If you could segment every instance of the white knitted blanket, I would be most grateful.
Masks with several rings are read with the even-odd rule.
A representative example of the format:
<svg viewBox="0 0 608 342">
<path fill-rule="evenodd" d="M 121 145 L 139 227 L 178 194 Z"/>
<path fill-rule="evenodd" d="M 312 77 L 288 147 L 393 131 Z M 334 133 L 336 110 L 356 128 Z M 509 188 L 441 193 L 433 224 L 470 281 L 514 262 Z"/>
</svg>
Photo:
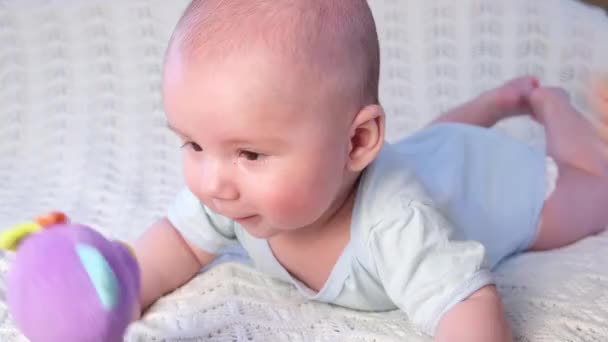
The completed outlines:
<svg viewBox="0 0 608 342">
<path fill-rule="evenodd" d="M 160 64 L 169 32 L 187 1 L 153 0 L 62 0 L 0 0 L 0 228 L 52 209 L 62 209 L 78 221 L 90 224 L 109 236 L 130 240 L 135 239 L 146 226 L 165 213 L 166 207 L 181 185 L 177 140 L 165 129 L 159 92 Z M 566 86 L 578 106 L 592 117 L 586 98 L 588 80 L 597 70 L 608 71 L 608 20 L 604 12 L 570 0 L 370 0 L 378 23 L 383 55 L 381 96 L 388 113 L 388 137 L 391 141 L 420 127 L 442 111 L 506 79 L 528 72 L 539 76 L 543 83 Z M 223 264 L 200 276 L 173 293 L 158 301 L 141 321 L 132 325 L 127 341 L 413 341 L 429 341 L 414 331 L 400 312 L 369 314 L 304 301 L 293 288 L 238 264 Z M 500 287 L 518 341 L 608 341 L 608 234 L 601 234 L 557 251 L 521 255 L 511 259 L 496 272 Z M 499 128 L 540 147 L 543 143 L 542 130 L 525 118 L 501 124 Z M 0 341 L 24 341 L 14 327 L 3 300 L 0 304 Z M 9 265 L 5 255 L 0 256 L 0 271 L 3 275 Z M 4 298 L 4 286 L 0 283 L 0 299 Z"/>
</svg>

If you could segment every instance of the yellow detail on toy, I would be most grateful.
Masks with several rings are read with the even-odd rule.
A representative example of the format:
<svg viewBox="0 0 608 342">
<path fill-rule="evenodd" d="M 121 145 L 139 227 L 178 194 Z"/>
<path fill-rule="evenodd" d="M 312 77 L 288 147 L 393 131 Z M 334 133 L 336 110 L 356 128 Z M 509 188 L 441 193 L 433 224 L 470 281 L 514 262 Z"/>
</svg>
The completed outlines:
<svg viewBox="0 0 608 342">
<path fill-rule="evenodd" d="M 5 231 L 0 234 L 0 248 L 13 251 L 16 249 L 22 239 L 28 235 L 39 231 L 43 228 L 41 225 L 35 222 L 26 222 L 17 225 Z"/>
</svg>

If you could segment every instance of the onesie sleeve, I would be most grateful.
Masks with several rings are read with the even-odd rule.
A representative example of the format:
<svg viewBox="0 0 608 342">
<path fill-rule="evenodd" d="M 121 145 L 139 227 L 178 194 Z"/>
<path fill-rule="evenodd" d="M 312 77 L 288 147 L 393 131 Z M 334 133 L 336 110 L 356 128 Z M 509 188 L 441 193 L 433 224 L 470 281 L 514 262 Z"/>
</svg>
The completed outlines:
<svg viewBox="0 0 608 342">
<path fill-rule="evenodd" d="M 407 204 L 402 212 L 377 224 L 370 232 L 369 245 L 371 257 L 377 274 L 389 297 L 395 305 L 407 314 L 409 319 L 421 330 L 430 335 L 434 335 L 438 322 L 445 312 L 455 305 L 486 285 L 493 284 L 493 280 L 487 265 L 484 248 L 479 242 L 451 240 L 452 226 L 439 211 L 421 202 L 412 201 Z"/>
<path fill-rule="evenodd" d="M 167 217 L 172 224 L 182 235 L 187 241 L 209 253 L 214 254 L 219 254 L 238 243 L 235 233 L 234 222 L 228 218 L 214 213 L 205 206 L 186 188 L 179 193 L 169 208 Z"/>
</svg>

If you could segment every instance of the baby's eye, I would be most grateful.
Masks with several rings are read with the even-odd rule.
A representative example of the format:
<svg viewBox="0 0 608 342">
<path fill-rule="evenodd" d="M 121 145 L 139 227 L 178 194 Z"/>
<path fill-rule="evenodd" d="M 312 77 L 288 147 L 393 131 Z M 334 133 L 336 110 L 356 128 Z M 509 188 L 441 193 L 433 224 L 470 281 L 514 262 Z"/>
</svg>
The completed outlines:
<svg viewBox="0 0 608 342">
<path fill-rule="evenodd" d="M 182 148 L 186 147 L 190 147 L 193 151 L 197 152 L 201 152 L 203 150 L 201 146 L 194 142 L 188 141 L 189 142 L 185 142 L 182 146 Z"/>
<path fill-rule="evenodd" d="M 239 155 L 242 157 L 243 157 L 249 161 L 258 161 L 263 158 L 264 155 L 255 152 L 242 150 L 244 151 L 240 151 Z"/>
</svg>

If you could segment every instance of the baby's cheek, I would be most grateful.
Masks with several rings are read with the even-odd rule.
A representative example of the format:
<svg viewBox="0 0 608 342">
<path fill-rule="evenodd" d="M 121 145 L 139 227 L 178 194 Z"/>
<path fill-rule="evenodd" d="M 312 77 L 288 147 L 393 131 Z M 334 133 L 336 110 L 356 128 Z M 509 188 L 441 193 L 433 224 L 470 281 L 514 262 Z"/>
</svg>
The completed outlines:
<svg viewBox="0 0 608 342">
<path fill-rule="evenodd" d="M 201 195 L 199 192 L 200 176 L 193 162 L 186 156 L 184 156 L 183 165 L 183 173 L 186 184 L 190 190 L 194 195 L 200 199 Z"/>
<path fill-rule="evenodd" d="M 316 188 L 307 184 L 288 185 L 284 183 L 284 186 L 275 188 L 273 192 L 267 194 L 266 198 L 267 210 L 273 214 L 278 220 L 285 225 L 293 226 L 294 225 L 299 226 L 308 225 L 320 217 L 327 208 L 329 202 L 322 189 Z"/>
</svg>

